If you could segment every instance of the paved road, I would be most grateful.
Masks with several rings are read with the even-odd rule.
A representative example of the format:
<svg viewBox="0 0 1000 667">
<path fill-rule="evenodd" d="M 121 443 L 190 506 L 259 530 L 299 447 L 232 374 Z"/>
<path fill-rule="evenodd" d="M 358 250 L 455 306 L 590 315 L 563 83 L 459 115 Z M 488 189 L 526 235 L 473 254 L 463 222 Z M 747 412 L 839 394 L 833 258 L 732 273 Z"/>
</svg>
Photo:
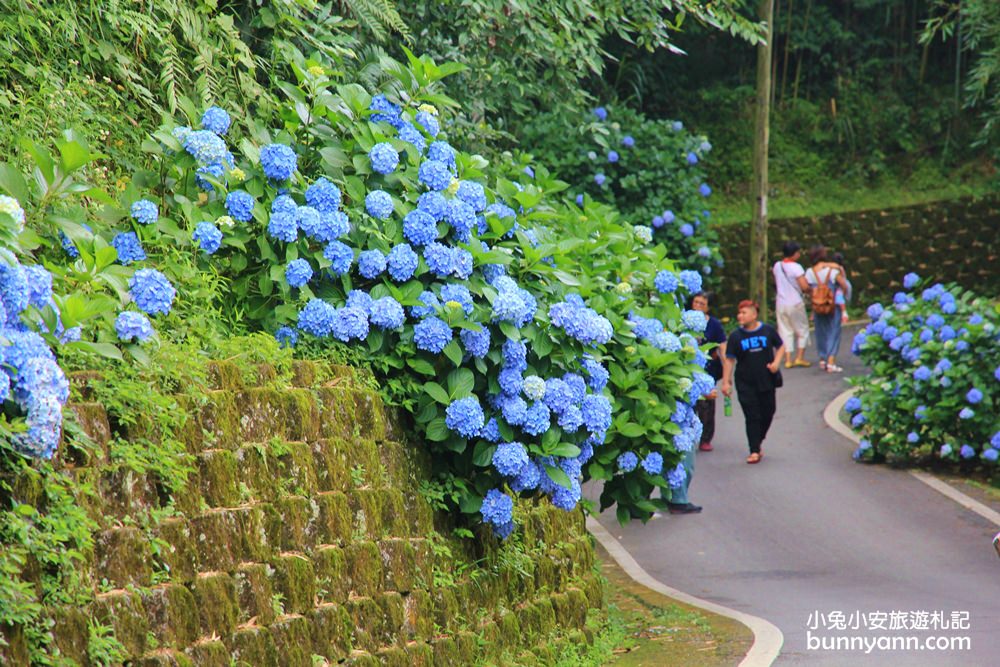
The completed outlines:
<svg viewBox="0 0 1000 667">
<path fill-rule="evenodd" d="M 690 498 L 705 508 L 701 515 L 666 515 L 646 523 L 620 527 L 610 511 L 599 520 L 653 577 L 685 592 L 767 619 L 779 627 L 786 638 L 778 665 L 1000 665 L 1000 563 L 989 542 L 997 528 L 901 471 L 854 463 L 850 456 L 854 445 L 825 426 L 821 414 L 826 404 L 847 387 L 842 377 L 823 373 L 815 368 L 785 370 L 785 387 L 779 390 L 777 416 L 764 446 L 765 458 L 758 466 L 745 465 L 746 448 L 742 416 L 735 399 L 733 417 L 723 418 L 720 398 L 714 452 L 699 453 Z M 926 651 L 874 650 L 867 655 L 862 651 L 810 650 L 807 646 L 807 624 L 812 613 L 897 611 L 914 612 L 970 612 L 970 630 L 886 632 L 877 630 L 831 633 L 818 629 L 813 635 L 855 634 L 873 641 L 880 635 L 970 636 L 971 650 Z M 849 374 L 865 372 L 851 354 L 842 358 Z M 852 340 L 845 330 L 845 348 Z"/>
</svg>

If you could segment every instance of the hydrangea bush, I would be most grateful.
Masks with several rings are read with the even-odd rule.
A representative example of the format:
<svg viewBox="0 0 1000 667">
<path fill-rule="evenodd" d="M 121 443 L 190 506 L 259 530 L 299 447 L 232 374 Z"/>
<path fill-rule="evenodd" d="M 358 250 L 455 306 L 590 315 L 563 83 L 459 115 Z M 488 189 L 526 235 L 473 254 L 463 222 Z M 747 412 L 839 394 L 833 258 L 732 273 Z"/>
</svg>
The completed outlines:
<svg viewBox="0 0 1000 667">
<path fill-rule="evenodd" d="M 362 347 L 393 398 L 412 414 L 417 435 L 427 442 L 450 503 L 465 512 L 476 514 L 502 538 L 513 530 L 510 494 L 541 493 L 566 511 L 579 504 L 584 472 L 613 429 L 644 455 L 645 490 L 621 497 L 621 503 L 648 503 L 653 487 L 667 488 L 662 459 L 677 460 L 670 440 L 657 434 L 647 443 L 641 426 L 626 416 L 615 421 L 606 360 L 620 330 L 628 341 L 634 341 L 623 301 L 597 312 L 576 289 L 599 293 L 600 283 L 576 275 L 582 242 L 565 238 L 580 209 L 556 199 L 566 185 L 546 178 L 541 186 L 512 165 L 493 166 L 448 144 L 439 108 L 454 105 L 432 85 L 448 70 L 414 57 L 401 83 L 410 85 L 405 107 L 353 84 L 331 90 L 329 80 L 303 67 L 279 134 L 261 127 L 234 152 L 221 135 L 204 136 L 209 130 L 166 126 L 156 133 L 155 154 L 164 209 L 190 229 L 188 243 L 201 251 L 205 269 L 221 272 L 233 287 L 225 309 L 243 313 L 255 325 L 274 332 L 284 346 L 330 340 Z M 676 394 L 686 396 L 695 384 L 695 352 L 689 348 L 683 361 L 675 349 L 653 363 L 667 377 L 688 380 Z M 652 293 L 654 273 L 672 269 L 661 246 L 643 259 L 642 294 Z M 213 164 L 222 168 L 199 183 L 192 175 Z M 206 224 L 222 234 L 205 249 Z M 673 296 L 663 302 L 677 318 Z M 234 210 L 233 193 L 239 191 L 245 196 Z M 601 453 L 602 467 L 618 455 Z M 650 242 L 630 242 L 627 253 Z M 649 516 L 651 504 L 635 514 Z M 671 396 L 666 417 L 676 408 Z"/>
<path fill-rule="evenodd" d="M 859 391 L 846 404 L 853 428 L 864 436 L 854 458 L 882 460 L 903 464 L 937 460 L 962 463 L 966 469 L 976 464 L 994 466 L 1000 453 L 1000 320 L 997 305 L 955 285 L 929 284 L 912 272 L 903 278 L 904 291 L 896 293 L 890 305 L 874 304 L 866 310 L 871 322 L 856 335 L 851 349 L 863 359 L 872 373 L 852 380 Z"/>
<path fill-rule="evenodd" d="M 639 235 L 650 235 L 667 246 L 669 254 L 681 268 L 700 272 L 707 281 L 722 261 L 717 238 L 709 223 L 711 187 L 707 183 L 702 163 L 712 149 L 705 137 L 691 134 L 680 121 L 651 120 L 625 106 L 597 108 L 576 123 L 568 123 L 564 117 L 540 116 L 522 132 L 533 153 L 561 177 L 570 182 L 578 204 L 585 207 L 591 200 L 609 203 L 636 225 Z"/>
</svg>

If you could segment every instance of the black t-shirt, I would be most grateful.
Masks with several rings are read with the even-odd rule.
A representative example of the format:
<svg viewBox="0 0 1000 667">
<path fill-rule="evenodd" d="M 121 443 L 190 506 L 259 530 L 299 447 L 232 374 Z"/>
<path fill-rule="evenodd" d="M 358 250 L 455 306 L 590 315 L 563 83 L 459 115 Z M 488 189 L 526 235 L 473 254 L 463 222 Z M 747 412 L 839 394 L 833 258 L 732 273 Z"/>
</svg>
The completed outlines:
<svg viewBox="0 0 1000 667">
<path fill-rule="evenodd" d="M 738 390 L 742 388 L 751 390 L 766 391 L 774 389 L 773 375 L 766 366 L 774 359 L 775 352 L 783 343 L 777 331 L 768 324 L 761 323 L 756 329 L 749 331 L 739 327 L 730 334 L 727 344 L 726 353 L 727 358 L 736 359 L 735 383 Z"/>
<path fill-rule="evenodd" d="M 713 316 L 708 316 L 708 321 L 706 329 L 703 335 L 699 340 L 699 345 L 707 343 L 715 343 L 719 345 L 726 343 L 727 339 L 724 329 L 720 321 Z M 710 351 L 710 358 L 705 368 L 706 372 L 716 380 L 722 379 L 722 366 L 718 346 Z"/>
</svg>

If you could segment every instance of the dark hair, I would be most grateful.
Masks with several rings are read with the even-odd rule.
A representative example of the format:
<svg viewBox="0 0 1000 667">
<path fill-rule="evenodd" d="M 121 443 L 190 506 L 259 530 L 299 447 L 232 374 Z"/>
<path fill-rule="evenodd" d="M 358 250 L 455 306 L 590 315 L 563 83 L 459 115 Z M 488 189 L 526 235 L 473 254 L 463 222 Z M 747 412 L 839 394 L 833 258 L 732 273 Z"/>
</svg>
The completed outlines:
<svg viewBox="0 0 1000 667">
<path fill-rule="evenodd" d="M 827 260 L 827 248 L 821 244 L 816 244 L 810 248 L 809 255 L 811 263 L 815 264 L 819 262 Z"/>
<path fill-rule="evenodd" d="M 711 307 L 714 299 L 714 295 L 712 292 L 704 291 L 700 291 L 690 295 L 687 301 L 686 308 L 690 310 L 693 308 L 693 303 L 696 297 L 704 297 L 709 307 Z"/>
<path fill-rule="evenodd" d="M 793 241 L 786 241 L 783 246 L 782 249 L 784 257 L 789 258 L 795 255 L 800 249 L 800 245 Z"/>
</svg>

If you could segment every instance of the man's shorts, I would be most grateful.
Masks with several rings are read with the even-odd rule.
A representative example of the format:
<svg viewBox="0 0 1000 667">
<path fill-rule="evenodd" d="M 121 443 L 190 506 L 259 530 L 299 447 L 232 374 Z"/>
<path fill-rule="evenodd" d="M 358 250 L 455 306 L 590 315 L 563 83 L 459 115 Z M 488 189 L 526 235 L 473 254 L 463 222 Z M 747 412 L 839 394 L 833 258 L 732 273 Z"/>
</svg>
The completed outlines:
<svg viewBox="0 0 1000 667">
<path fill-rule="evenodd" d="M 787 352 L 791 353 L 799 348 L 803 349 L 807 346 L 809 337 L 809 322 L 804 303 L 801 302 L 793 306 L 782 307 L 776 310 L 776 315 L 779 334 L 786 347 Z"/>
</svg>

